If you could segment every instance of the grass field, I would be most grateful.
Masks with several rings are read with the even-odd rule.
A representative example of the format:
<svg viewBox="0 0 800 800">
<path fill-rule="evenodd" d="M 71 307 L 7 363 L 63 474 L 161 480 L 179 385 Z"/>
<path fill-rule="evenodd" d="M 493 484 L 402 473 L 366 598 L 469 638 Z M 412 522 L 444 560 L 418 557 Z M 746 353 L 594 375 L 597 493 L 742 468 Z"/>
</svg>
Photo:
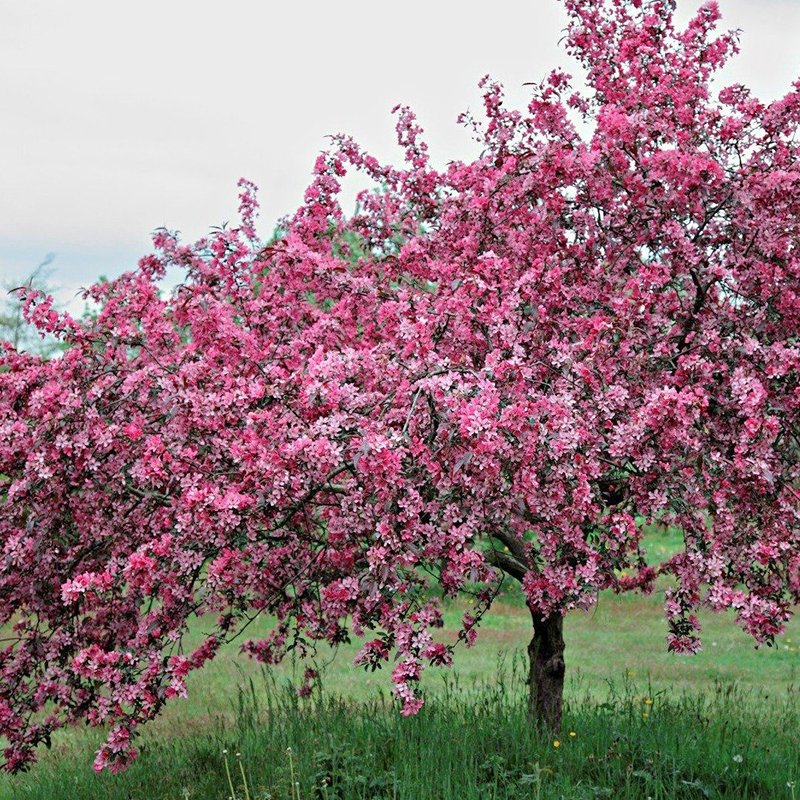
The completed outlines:
<svg viewBox="0 0 800 800">
<path fill-rule="evenodd" d="M 317 663 L 324 665 L 321 696 L 299 701 L 289 684 L 293 672 L 303 667 L 289 662 L 267 674 L 231 646 L 189 681 L 189 699 L 176 702 L 142 734 L 139 761 L 125 774 L 94 776 L 90 767 L 101 733 L 86 728 L 63 732 L 28 775 L 0 779 L 0 798 L 211 798 L 232 796 L 257 798 L 416 797 L 793 797 L 799 763 L 796 671 L 800 661 L 800 626 L 795 622 L 774 648 L 757 649 L 726 615 L 702 614 L 704 651 L 690 658 L 666 653 L 661 595 L 603 595 L 593 611 L 569 614 L 565 627 L 567 671 L 565 725 L 558 747 L 530 730 L 524 715 L 523 650 L 530 636 L 530 617 L 513 590 L 484 622 L 475 648 L 458 649 L 453 669 L 428 669 L 422 682 L 428 703 L 417 718 L 402 719 L 393 707 L 387 670 L 367 674 L 351 665 L 359 643 L 342 646 L 336 656 L 323 647 Z M 453 632 L 466 605 L 456 602 L 445 607 L 446 631 Z M 679 544 L 668 535 L 650 542 L 655 556 L 663 557 Z M 253 636 L 267 632 L 270 621 L 263 620 Z M 199 641 L 202 625 L 191 636 Z"/>
</svg>

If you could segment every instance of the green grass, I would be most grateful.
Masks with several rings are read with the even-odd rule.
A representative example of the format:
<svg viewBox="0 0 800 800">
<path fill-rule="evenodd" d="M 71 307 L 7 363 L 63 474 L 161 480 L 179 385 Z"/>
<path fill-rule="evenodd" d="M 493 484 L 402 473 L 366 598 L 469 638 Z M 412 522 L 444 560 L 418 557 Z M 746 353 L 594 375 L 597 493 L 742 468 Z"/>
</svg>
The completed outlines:
<svg viewBox="0 0 800 800">
<path fill-rule="evenodd" d="M 792 797 L 790 784 L 800 768 L 794 691 L 765 709 L 758 696 L 721 683 L 704 693 L 664 694 L 625 678 L 610 684 L 603 698 L 572 698 L 566 705 L 563 734 L 558 740 L 538 736 L 526 720 L 522 700 L 524 664 L 515 659 L 496 662 L 496 671 L 477 690 L 452 677 L 416 718 L 402 719 L 385 696 L 359 702 L 326 695 L 304 702 L 272 676 L 246 683 L 238 693 L 232 717 L 197 735 L 149 740 L 134 767 L 119 776 L 93 775 L 78 758 L 63 759 L 56 765 L 42 764 L 34 774 L 14 780 L 4 796 L 24 798 L 220 798 L 232 796 L 225 761 L 236 796 L 256 798 L 557 798 Z"/>
<path fill-rule="evenodd" d="M 102 732 L 83 728 L 59 732 L 30 774 L 0 780 L 0 798 L 213 798 L 230 796 L 222 751 L 226 746 L 233 782 L 243 783 L 239 762 L 248 776 L 251 797 L 291 798 L 291 767 L 295 772 L 303 798 L 326 798 L 319 786 L 324 776 L 330 779 L 327 797 L 716 797 L 793 797 L 787 783 L 795 780 L 798 772 L 796 665 L 800 662 L 800 625 L 794 622 L 775 648 L 754 649 L 752 640 L 738 629 L 729 614 L 702 614 L 704 651 L 690 658 L 666 653 L 662 588 L 652 596 L 603 594 L 595 610 L 569 614 L 565 627 L 567 670 L 565 728 L 560 747 L 539 739 L 525 720 L 522 651 L 531 635 L 529 617 L 518 592 L 511 589 L 484 622 L 474 649 L 457 648 L 453 670 L 428 668 L 422 682 L 428 703 L 417 718 L 401 719 L 391 701 L 388 669 L 369 674 L 351 665 L 360 642 L 341 646 L 337 655 L 321 647 L 317 661 L 323 668 L 322 697 L 298 701 L 288 683 L 305 665 L 288 662 L 264 677 L 258 665 L 236 653 L 238 644 L 225 648 L 209 666 L 189 678 L 189 699 L 174 702 L 140 737 L 141 757 L 121 776 L 93 775 L 90 766 Z M 660 561 L 680 547 L 679 534 L 653 535 L 650 548 Z M 466 603 L 446 604 L 444 639 L 452 640 Z M 270 620 L 258 620 L 247 633 L 256 638 L 268 632 Z M 203 626 L 200 620 L 188 636 L 187 650 L 200 643 Z"/>
</svg>

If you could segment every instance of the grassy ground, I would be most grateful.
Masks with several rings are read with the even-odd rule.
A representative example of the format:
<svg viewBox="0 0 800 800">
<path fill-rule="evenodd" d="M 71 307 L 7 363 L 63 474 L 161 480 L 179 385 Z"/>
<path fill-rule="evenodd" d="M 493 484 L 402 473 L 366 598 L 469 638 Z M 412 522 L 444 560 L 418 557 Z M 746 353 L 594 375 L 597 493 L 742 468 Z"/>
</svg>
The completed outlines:
<svg viewBox="0 0 800 800">
<path fill-rule="evenodd" d="M 336 657 L 322 649 L 323 696 L 312 701 L 296 701 L 287 683 L 301 666 L 288 663 L 266 676 L 231 646 L 189 682 L 189 699 L 175 702 L 141 737 L 142 755 L 132 769 L 119 777 L 92 775 L 90 765 L 100 737 L 97 731 L 78 729 L 62 733 L 29 774 L 0 780 L 0 798 L 230 797 L 223 750 L 227 746 L 232 786 L 244 798 L 243 769 L 251 797 L 292 798 L 292 772 L 299 783 L 300 797 L 726 797 L 793 797 L 791 783 L 799 773 L 795 677 L 800 658 L 800 626 L 795 622 L 776 648 L 759 648 L 724 615 L 702 614 L 704 651 L 691 658 L 666 653 L 661 592 L 648 597 L 603 595 L 593 612 L 570 614 L 565 625 L 567 675 L 565 731 L 558 747 L 538 739 L 525 722 L 522 650 L 530 637 L 530 620 L 516 593 L 511 592 L 484 622 L 475 648 L 457 650 L 454 669 L 428 669 L 423 682 L 428 703 L 419 718 L 404 720 L 392 708 L 387 670 L 367 674 L 351 665 L 359 642 L 341 647 Z M 667 534 L 650 542 L 654 555 L 662 559 L 679 545 L 677 536 Z M 455 631 L 464 604 L 446 607 L 446 630 Z M 251 636 L 263 635 L 270 625 L 264 620 Z M 201 627 L 191 635 L 199 642 Z"/>
<path fill-rule="evenodd" d="M 552 798 L 791 798 L 799 767 L 797 715 L 790 693 L 763 703 L 759 694 L 721 683 L 701 693 L 662 693 L 625 677 L 612 684 L 602 699 L 569 697 L 562 735 L 557 739 L 539 737 L 527 723 L 524 712 L 521 662 L 504 664 L 477 690 L 451 678 L 416 718 L 403 719 L 385 698 L 356 701 L 323 695 L 307 703 L 273 677 L 246 682 L 239 691 L 232 715 L 176 736 L 148 736 L 138 762 L 121 776 L 92 775 L 84 759 L 64 756 L 38 765 L 35 772 L 7 784 L 5 797 L 36 798 L 292 798 Z"/>
</svg>

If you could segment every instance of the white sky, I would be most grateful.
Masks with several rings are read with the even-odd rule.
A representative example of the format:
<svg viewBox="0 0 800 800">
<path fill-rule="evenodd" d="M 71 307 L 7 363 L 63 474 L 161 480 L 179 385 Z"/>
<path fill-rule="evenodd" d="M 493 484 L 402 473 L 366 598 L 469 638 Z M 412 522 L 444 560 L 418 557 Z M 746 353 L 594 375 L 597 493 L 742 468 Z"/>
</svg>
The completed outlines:
<svg viewBox="0 0 800 800">
<path fill-rule="evenodd" d="M 163 224 L 195 239 L 211 226 L 236 218 L 238 177 L 247 176 L 261 187 L 263 233 L 299 204 L 315 158 L 329 133 L 348 132 L 379 157 L 397 161 L 391 107 L 400 102 L 411 104 L 425 129 L 435 163 L 474 154 L 468 134 L 454 123 L 459 111 L 481 104 L 476 82 L 487 72 L 506 85 L 509 98 L 523 105 L 528 95 L 521 83 L 542 78 L 555 65 L 576 70 L 557 43 L 567 19 L 558 0 L 438 0 L 302 2 L 166 0 L 117 3 L 106 0 L 0 0 L 0 180 L 0 283 L 24 278 L 50 251 L 56 253 L 54 277 L 62 303 L 100 275 L 113 276 L 132 266 L 149 249 L 149 232 Z M 766 101 L 783 95 L 800 72 L 800 0 L 719 0 L 725 28 L 742 28 L 742 53 L 725 69 L 723 83 L 744 82 Z M 680 19 L 685 21 L 698 5 L 697 0 L 679 0 Z"/>
</svg>

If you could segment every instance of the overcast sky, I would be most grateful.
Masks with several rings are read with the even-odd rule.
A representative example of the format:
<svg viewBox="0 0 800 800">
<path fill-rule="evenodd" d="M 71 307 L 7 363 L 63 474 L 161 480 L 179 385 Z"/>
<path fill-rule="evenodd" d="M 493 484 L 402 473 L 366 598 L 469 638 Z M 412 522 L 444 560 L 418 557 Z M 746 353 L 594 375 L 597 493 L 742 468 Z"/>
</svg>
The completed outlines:
<svg viewBox="0 0 800 800">
<path fill-rule="evenodd" d="M 105 0 L 0 0 L 0 97 L 3 111 L 0 126 L 0 282 L 22 279 L 51 251 L 62 303 L 100 275 L 114 276 L 131 267 L 149 247 L 149 232 L 163 224 L 193 238 L 236 215 L 238 178 L 245 175 L 261 187 L 263 231 L 299 204 L 316 154 L 326 146 L 326 134 L 348 132 L 380 158 L 397 160 L 390 109 L 398 102 L 411 104 L 423 124 L 435 163 L 473 155 L 473 143 L 454 120 L 461 110 L 480 105 L 476 82 L 487 72 L 505 84 L 510 99 L 522 105 L 528 97 L 523 82 L 539 79 L 555 66 L 576 70 L 557 43 L 567 20 L 558 0 L 405 0 L 401 3 L 359 0 L 289 2 L 168 0 L 116 3 Z M 726 27 L 742 29 L 741 54 L 725 70 L 723 83 L 744 82 L 766 101 L 783 95 L 800 72 L 800 0 L 719 0 Z M 695 0 L 679 0 L 680 18 L 685 21 L 698 4 Z"/>
</svg>

